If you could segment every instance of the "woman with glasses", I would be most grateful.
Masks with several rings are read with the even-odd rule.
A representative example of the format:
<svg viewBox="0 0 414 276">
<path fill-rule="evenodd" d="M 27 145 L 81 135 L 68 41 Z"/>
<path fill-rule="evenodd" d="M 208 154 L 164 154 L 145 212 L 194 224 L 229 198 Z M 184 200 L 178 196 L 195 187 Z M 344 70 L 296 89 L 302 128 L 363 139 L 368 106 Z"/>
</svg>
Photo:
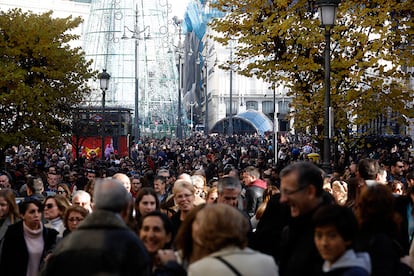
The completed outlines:
<svg viewBox="0 0 414 276">
<path fill-rule="evenodd" d="M 19 211 L 23 220 L 9 226 L 5 234 L 0 262 L 0 271 L 2 276 L 37 276 L 47 256 L 55 246 L 58 233 L 56 230 L 45 227 L 42 223 L 42 215 L 43 207 L 40 201 L 32 198 L 29 198 L 19 204 Z"/>
<path fill-rule="evenodd" d="M 70 202 L 62 195 L 57 195 L 51 196 L 46 197 L 44 204 L 44 210 L 43 212 L 46 222 L 45 226 L 54 229 L 59 232 L 58 238 L 62 238 L 65 227 L 62 219 L 66 209 L 70 206 Z"/>
<path fill-rule="evenodd" d="M 174 214 L 171 218 L 173 224 L 174 234 L 177 233 L 182 221 L 186 218 L 187 214 L 194 208 L 195 204 L 194 205 L 195 197 L 195 190 L 193 185 L 189 182 L 187 180 L 179 179 L 174 184 L 173 190 L 173 194 L 174 200 L 178 208 L 178 212 Z"/>
<path fill-rule="evenodd" d="M 89 213 L 90 212 L 86 209 L 80 206 L 75 205 L 67 208 L 64 216 L 63 219 L 64 224 L 65 228 L 63 235 L 63 237 L 64 237 L 76 229 L 79 225 L 86 217 Z"/>
</svg>

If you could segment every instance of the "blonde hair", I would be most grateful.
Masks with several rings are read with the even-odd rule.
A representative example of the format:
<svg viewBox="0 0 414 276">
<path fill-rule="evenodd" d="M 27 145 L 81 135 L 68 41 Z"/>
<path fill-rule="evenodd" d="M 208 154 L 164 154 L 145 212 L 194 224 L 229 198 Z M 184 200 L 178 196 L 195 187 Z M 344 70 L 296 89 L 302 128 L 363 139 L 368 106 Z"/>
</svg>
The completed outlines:
<svg viewBox="0 0 414 276">
<path fill-rule="evenodd" d="M 187 181 L 182 179 L 179 179 L 175 181 L 173 188 L 173 194 L 175 195 L 183 189 L 186 189 L 190 191 L 194 196 L 195 190 L 193 184 Z"/>
</svg>

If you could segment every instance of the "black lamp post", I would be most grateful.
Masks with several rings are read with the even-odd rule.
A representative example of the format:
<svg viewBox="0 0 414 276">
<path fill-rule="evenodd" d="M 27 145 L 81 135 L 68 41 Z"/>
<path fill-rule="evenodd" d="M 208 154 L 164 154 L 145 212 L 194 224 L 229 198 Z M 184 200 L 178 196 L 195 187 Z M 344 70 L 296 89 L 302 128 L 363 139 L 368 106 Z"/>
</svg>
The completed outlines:
<svg viewBox="0 0 414 276">
<path fill-rule="evenodd" d="M 104 155 L 105 147 L 105 119 L 105 98 L 106 90 L 108 89 L 110 76 L 106 71 L 106 69 L 102 69 L 104 71 L 98 74 L 98 78 L 100 82 L 100 88 L 102 91 L 102 112 L 101 131 L 101 140 L 102 138 L 101 148 L 102 160 L 105 160 L 105 153 Z"/>
<path fill-rule="evenodd" d="M 229 98 L 229 103 L 230 101 L 229 110 L 229 124 L 227 132 L 228 136 L 232 136 L 234 131 L 233 128 L 233 84 L 233 64 L 231 64 L 230 71 L 230 79 Z M 233 59 L 233 42 L 231 39 L 230 46 L 230 60 L 232 63 Z"/>
<path fill-rule="evenodd" d="M 322 166 L 325 172 L 330 173 L 331 167 L 330 163 L 331 155 L 331 148 L 330 141 L 331 137 L 330 128 L 330 106 L 331 102 L 330 97 L 330 90 L 331 86 L 330 81 L 330 31 L 335 22 L 336 16 L 336 11 L 340 0 L 319 0 L 315 2 L 319 10 L 319 15 L 321 23 L 325 30 L 325 50 L 324 54 L 325 70 L 325 81 L 324 79 L 325 87 L 324 114 L 324 126 L 323 161 Z"/>
<path fill-rule="evenodd" d="M 124 26 L 124 32 L 121 38 L 122 40 L 134 39 L 134 74 L 135 82 L 134 86 L 135 90 L 134 97 L 134 119 L 133 136 L 135 137 L 135 141 L 138 145 L 140 138 L 140 131 L 139 120 L 140 122 L 139 115 L 139 75 L 138 77 L 139 69 L 139 56 L 138 58 L 139 50 L 139 42 L 141 33 L 145 33 L 149 29 L 149 25 L 145 26 L 143 30 L 140 30 L 138 22 L 138 6 L 136 6 L 135 13 L 135 21 L 133 31 L 128 26 Z M 132 34 L 131 38 L 125 34 L 127 29 Z M 149 37 L 145 37 L 141 39 L 146 39 Z"/>
<path fill-rule="evenodd" d="M 181 140 L 183 135 L 182 128 L 182 124 L 181 120 L 182 115 L 181 111 L 182 107 L 182 93 L 183 81 L 182 58 L 183 50 L 181 42 L 181 31 L 183 20 L 175 16 L 173 19 L 173 23 L 178 30 L 179 34 L 179 40 L 178 45 L 176 48 L 176 53 L 177 57 L 176 64 L 178 72 L 178 114 L 176 132 L 176 137 L 180 140 Z"/>
</svg>

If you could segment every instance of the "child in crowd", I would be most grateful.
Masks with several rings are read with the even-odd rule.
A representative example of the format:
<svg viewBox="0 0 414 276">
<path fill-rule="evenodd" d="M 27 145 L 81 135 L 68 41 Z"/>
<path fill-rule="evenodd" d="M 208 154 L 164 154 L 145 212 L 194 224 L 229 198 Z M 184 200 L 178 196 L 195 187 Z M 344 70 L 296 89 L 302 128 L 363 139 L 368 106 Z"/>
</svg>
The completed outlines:
<svg viewBox="0 0 414 276">
<path fill-rule="evenodd" d="M 352 248 L 358 230 L 358 226 L 356 218 L 352 211 L 346 207 L 335 205 L 329 205 L 320 208 L 314 215 L 313 218 L 315 228 L 314 237 L 315 244 L 321 256 L 325 261 L 322 268 L 322 275 L 337 276 L 368 276 L 371 272 L 371 265 L 368 253 L 356 253 Z"/>
</svg>

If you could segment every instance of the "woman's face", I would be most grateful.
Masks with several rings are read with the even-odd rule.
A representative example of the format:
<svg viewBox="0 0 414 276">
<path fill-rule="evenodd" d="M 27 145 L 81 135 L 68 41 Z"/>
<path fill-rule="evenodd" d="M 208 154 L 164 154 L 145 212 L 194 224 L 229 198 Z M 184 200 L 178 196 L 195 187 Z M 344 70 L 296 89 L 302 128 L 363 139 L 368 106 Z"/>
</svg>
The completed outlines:
<svg viewBox="0 0 414 276">
<path fill-rule="evenodd" d="M 202 181 L 196 180 L 198 181 L 193 181 L 193 183 L 195 190 L 195 195 L 201 196 L 204 190 L 204 183 Z"/>
<path fill-rule="evenodd" d="M 9 205 L 5 198 L 4 197 L 0 197 L 0 219 L 3 219 L 7 217 L 9 213 Z"/>
<path fill-rule="evenodd" d="M 68 216 L 68 220 L 67 222 L 69 231 L 71 232 L 77 228 L 80 222 L 84 220 L 84 216 L 80 213 L 76 211 L 72 211 Z"/>
<path fill-rule="evenodd" d="M 44 205 L 44 216 L 46 220 L 51 220 L 61 216 L 61 211 L 59 210 L 55 200 L 56 199 L 50 198 L 48 199 L 47 199 Z"/>
<path fill-rule="evenodd" d="M 193 193 L 189 190 L 185 188 L 184 188 L 177 192 L 174 197 L 175 199 L 175 201 L 180 210 L 186 212 L 190 211 L 193 208 L 194 204 L 194 200 L 195 198 Z"/>
<path fill-rule="evenodd" d="M 60 187 L 58 187 L 57 190 L 57 194 L 63 195 L 63 196 L 67 197 L 67 194 L 64 188 Z"/>
<path fill-rule="evenodd" d="M 39 229 L 40 228 L 41 218 L 41 213 L 39 209 L 35 204 L 31 203 L 29 203 L 29 204 L 26 211 L 23 215 L 23 220 L 28 227 L 33 230 Z"/>
<path fill-rule="evenodd" d="M 149 213 L 156 210 L 156 200 L 153 195 L 144 195 L 139 203 L 139 214 L 140 212 L 141 216 L 144 216 Z"/>
<path fill-rule="evenodd" d="M 140 230 L 139 235 L 143 243 L 147 250 L 151 254 L 155 254 L 159 250 L 164 248 L 166 244 L 171 241 L 171 233 L 166 233 L 163 222 L 161 218 L 157 216 L 150 216 L 143 219 L 142 226 Z"/>
<path fill-rule="evenodd" d="M 206 200 L 206 203 L 209 204 L 217 203 L 216 202 L 216 201 L 218 197 L 218 193 L 216 192 L 212 192 L 212 194 L 211 192 Z"/>
</svg>

